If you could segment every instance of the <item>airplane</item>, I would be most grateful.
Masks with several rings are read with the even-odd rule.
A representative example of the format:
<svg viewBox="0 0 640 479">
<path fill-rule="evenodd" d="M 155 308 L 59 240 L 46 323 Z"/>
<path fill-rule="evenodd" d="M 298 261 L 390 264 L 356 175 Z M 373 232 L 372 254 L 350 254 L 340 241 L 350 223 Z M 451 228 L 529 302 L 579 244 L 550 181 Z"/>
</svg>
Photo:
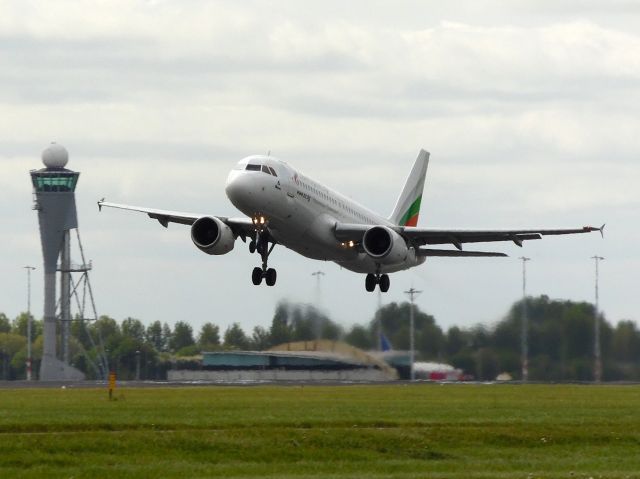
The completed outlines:
<svg viewBox="0 0 640 479">
<path fill-rule="evenodd" d="M 262 264 L 252 270 L 252 284 L 261 285 L 263 278 L 267 286 L 276 285 L 277 271 L 267 265 L 269 256 L 278 243 L 308 258 L 333 262 L 353 272 L 365 274 L 365 290 L 372 293 L 378 285 L 381 292 L 388 292 L 390 285 L 389 274 L 421 265 L 429 257 L 506 257 L 505 253 L 464 250 L 462 244 L 507 241 L 522 247 L 524 241 L 540 239 L 544 236 L 599 232 L 603 235 L 604 225 L 599 228 L 588 226 L 570 229 L 526 229 L 478 230 L 423 228 L 417 226 L 430 153 L 422 149 L 418 155 L 390 216 L 385 218 L 321 183 L 312 179 L 283 161 L 268 155 L 253 155 L 240 160 L 228 175 L 225 190 L 228 200 L 247 217 L 230 217 L 169 211 L 107 202 L 103 199 L 98 202 L 99 210 L 106 207 L 143 212 L 166 228 L 170 222 L 191 226 L 191 238 L 196 247 L 210 255 L 222 255 L 233 251 L 237 238 L 249 243 L 249 251 L 260 255 Z M 426 246 L 451 245 L 456 249 L 434 249 Z"/>
</svg>

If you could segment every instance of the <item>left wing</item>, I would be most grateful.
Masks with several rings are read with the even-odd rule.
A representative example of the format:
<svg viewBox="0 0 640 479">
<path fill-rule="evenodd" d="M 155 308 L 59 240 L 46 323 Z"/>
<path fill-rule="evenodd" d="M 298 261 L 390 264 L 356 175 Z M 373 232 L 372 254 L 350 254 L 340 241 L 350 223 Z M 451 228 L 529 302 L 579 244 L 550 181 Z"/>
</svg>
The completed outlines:
<svg viewBox="0 0 640 479">
<path fill-rule="evenodd" d="M 450 244 L 461 250 L 464 243 L 482 243 L 487 242 L 510 241 L 521 247 L 525 240 L 536 240 L 548 235 L 563 235 L 588 233 L 596 231 L 603 233 L 604 225 L 599 228 L 589 226 L 571 229 L 516 229 L 494 230 L 474 230 L 440 229 L 394 226 L 388 226 L 415 246 L 429 245 Z M 335 223 L 335 236 L 340 241 L 351 241 L 360 242 L 365 232 L 374 225 Z"/>
<path fill-rule="evenodd" d="M 187 225 L 191 225 L 198 219 L 205 216 L 214 216 L 222 221 L 230 227 L 236 236 L 247 237 L 252 237 L 254 233 L 255 228 L 250 218 L 232 218 L 220 216 L 171 211 L 142 207 L 106 202 L 103 199 L 97 202 L 100 210 L 104 207 L 114 208 L 146 213 L 150 218 L 155 219 L 164 227 L 168 227 L 168 223 L 175 223 Z"/>
</svg>

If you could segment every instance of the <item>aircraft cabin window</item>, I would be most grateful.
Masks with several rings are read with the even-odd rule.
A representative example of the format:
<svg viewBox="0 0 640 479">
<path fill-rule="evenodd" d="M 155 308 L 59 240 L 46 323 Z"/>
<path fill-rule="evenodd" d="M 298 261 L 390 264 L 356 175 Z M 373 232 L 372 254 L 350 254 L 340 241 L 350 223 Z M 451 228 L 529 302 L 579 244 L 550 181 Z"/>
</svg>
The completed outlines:
<svg viewBox="0 0 640 479">
<path fill-rule="evenodd" d="M 247 164 L 246 169 L 246 170 L 251 171 L 259 171 L 261 170 L 261 166 L 259 165 L 251 164 Z"/>
</svg>

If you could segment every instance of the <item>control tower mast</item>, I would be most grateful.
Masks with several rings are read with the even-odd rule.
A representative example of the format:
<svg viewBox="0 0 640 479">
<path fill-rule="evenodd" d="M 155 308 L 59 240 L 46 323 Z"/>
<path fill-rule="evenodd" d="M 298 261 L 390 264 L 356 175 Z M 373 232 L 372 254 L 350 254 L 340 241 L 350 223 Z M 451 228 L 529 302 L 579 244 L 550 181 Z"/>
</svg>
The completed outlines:
<svg viewBox="0 0 640 479">
<path fill-rule="evenodd" d="M 75 198 L 75 189 L 80 173 L 65 169 L 68 159 L 68 151 L 60 145 L 53 143 L 41 154 L 45 168 L 30 172 L 36 200 L 34 208 L 38 211 L 39 224 L 44 263 L 44 335 L 43 353 L 39 376 L 41 381 L 73 381 L 82 380 L 86 377 L 81 371 L 69 365 L 68 341 L 71 317 L 71 272 L 82 270 L 87 271 L 89 267 L 71 265 L 70 252 L 70 230 L 77 229 L 78 225 Z M 59 359 L 56 352 L 58 318 L 56 314 L 56 274 L 60 271 L 60 313 L 62 340 L 63 360 Z"/>
</svg>

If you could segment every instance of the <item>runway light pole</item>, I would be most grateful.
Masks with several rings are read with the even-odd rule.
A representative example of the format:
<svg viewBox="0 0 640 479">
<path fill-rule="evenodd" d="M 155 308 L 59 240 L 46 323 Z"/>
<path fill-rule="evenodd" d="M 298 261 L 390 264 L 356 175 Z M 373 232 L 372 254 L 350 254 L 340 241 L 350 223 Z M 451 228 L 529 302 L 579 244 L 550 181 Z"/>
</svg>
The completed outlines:
<svg viewBox="0 0 640 479">
<path fill-rule="evenodd" d="M 26 377 L 27 381 L 32 381 L 32 364 L 31 343 L 32 329 L 31 306 L 31 285 L 30 276 L 31 272 L 37 268 L 30 266 L 25 266 L 24 268 L 27 272 L 27 341 L 27 350 L 26 373 Z"/>
<path fill-rule="evenodd" d="M 311 273 L 311 275 L 316 277 L 316 307 L 320 310 L 321 296 L 321 277 L 326 275 L 323 271 L 318 270 L 318 271 Z M 314 327 L 315 331 L 314 332 L 317 340 L 321 339 L 321 329 L 319 321 L 319 317 L 316 317 Z"/>
<path fill-rule="evenodd" d="M 136 350 L 135 355 L 136 353 L 136 381 L 140 381 L 140 358 L 141 352 L 140 350 Z"/>
<path fill-rule="evenodd" d="M 410 377 L 411 381 L 415 381 L 415 371 L 414 367 L 415 357 L 414 332 L 414 299 L 423 292 L 416 290 L 412 287 L 407 291 L 404 292 L 409 296 L 410 300 Z"/>
<path fill-rule="evenodd" d="M 595 300 L 594 323 L 594 380 L 596 383 L 600 383 L 602 379 L 602 368 L 601 353 L 600 336 L 599 291 L 599 262 L 606 258 L 596 255 L 591 258 L 595 261 Z"/>
<path fill-rule="evenodd" d="M 519 258 L 522 262 L 522 290 L 523 294 L 522 301 L 521 335 L 521 352 L 522 356 L 521 360 L 522 376 L 522 382 L 528 382 L 528 322 L 526 298 L 526 263 L 532 259 L 523 256 Z"/>
</svg>

